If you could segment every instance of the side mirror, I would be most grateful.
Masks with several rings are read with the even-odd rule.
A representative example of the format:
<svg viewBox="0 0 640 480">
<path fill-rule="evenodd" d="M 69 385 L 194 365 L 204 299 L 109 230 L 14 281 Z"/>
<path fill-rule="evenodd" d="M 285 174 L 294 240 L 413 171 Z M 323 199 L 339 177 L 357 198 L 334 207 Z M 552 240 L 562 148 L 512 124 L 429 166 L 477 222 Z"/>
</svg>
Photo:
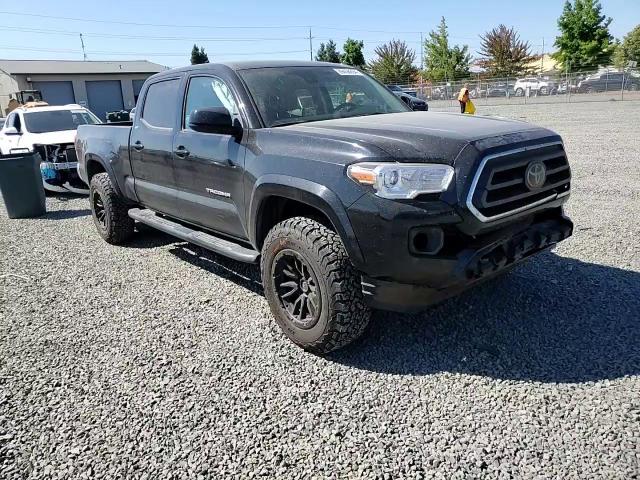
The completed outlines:
<svg viewBox="0 0 640 480">
<path fill-rule="evenodd" d="M 17 132 L 19 131 L 14 127 L 7 127 L 4 132 L 5 135 L 21 135 L 21 132 Z"/>
<path fill-rule="evenodd" d="M 240 131 L 239 127 L 235 126 L 231 115 L 227 109 L 223 107 L 209 107 L 195 110 L 191 113 L 189 121 L 189 128 L 195 131 L 205 133 L 214 133 L 218 134 L 235 135 Z"/>
</svg>

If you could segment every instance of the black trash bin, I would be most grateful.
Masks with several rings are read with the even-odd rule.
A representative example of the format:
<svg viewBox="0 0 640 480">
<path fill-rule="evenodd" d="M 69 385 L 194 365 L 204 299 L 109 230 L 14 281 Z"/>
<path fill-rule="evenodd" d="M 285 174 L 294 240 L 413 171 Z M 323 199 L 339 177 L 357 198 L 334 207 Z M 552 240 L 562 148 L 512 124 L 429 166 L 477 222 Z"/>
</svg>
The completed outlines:
<svg viewBox="0 0 640 480">
<path fill-rule="evenodd" d="M 45 195 L 40 170 L 41 159 L 39 154 L 33 152 L 5 155 L 0 156 L 0 189 L 9 218 L 31 218 L 40 216 L 46 213 Z"/>
</svg>

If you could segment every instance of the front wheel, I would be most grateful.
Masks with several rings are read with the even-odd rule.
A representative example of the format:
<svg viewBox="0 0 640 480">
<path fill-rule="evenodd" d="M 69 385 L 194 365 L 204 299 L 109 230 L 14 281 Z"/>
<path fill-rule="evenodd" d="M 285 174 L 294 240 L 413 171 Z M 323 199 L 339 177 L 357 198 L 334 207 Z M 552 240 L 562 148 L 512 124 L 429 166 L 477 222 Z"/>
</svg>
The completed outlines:
<svg viewBox="0 0 640 480">
<path fill-rule="evenodd" d="M 517 88 L 515 91 L 515 96 L 519 97 L 524 95 L 524 90 L 521 88 Z"/>
<path fill-rule="evenodd" d="M 364 302 L 358 273 L 351 263 L 339 236 L 323 225 L 309 218 L 295 217 L 279 223 L 269 232 L 262 248 L 261 271 L 265 294 L 276 321 L 285 334 L 295 343 L 306 350 L 321 354 L 325 354 L 349 344 L 363 333 L 370 319 L 370 310 Z"/>
<path fill-rule="evenodd" d="M 124 201 L 118 194 L 113 185 L 107 173 L 102 172 L 93 176 L 90 182 L 90 188 L 89 197 L 93 220 L 98 232 L 106 242 L 116 245 L 124 243 L 134 232 L 134 220 L 128 216 L 128 207 Z"/>
</svg>

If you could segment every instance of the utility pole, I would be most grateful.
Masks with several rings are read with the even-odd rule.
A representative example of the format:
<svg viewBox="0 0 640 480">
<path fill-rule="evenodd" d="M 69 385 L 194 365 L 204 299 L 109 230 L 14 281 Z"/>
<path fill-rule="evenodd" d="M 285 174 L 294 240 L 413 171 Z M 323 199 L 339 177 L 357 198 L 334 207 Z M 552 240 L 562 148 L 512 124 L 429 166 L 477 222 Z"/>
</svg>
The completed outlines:
<svg viewBox="0 0 640 480">
<path fill-rule="evenodd" d="M 543 36 L 542 41 L 542 47 L 541 66 L 541 72 L 539 73 L 543 73 L 544 71 L 544 64 L 545 46 L 545 40 Z"/>
<path fill-rule="evenodd" d="M 312 34 L 312 30 L 310 26 L 309 28 L 309 46 L 310 60 L 313 61 L 313 51 Z"/>
<path fill-rule="evenodd" d="M 424 45 L 423 34 L 421 31 L 420 36 L 420 47 L 421 57 L 420 69 L 423 70 L 424 68 Z"/>
<path fill-rule="evenodd" d="M 82 48 L 83 54 L 83 60 L 86 61 L 87 59 L 87 55 L 85 49 L 84 41 L 83 40 L 83 36 L 81 32 L 80 35 L 79 33 Z"/>
</svg>

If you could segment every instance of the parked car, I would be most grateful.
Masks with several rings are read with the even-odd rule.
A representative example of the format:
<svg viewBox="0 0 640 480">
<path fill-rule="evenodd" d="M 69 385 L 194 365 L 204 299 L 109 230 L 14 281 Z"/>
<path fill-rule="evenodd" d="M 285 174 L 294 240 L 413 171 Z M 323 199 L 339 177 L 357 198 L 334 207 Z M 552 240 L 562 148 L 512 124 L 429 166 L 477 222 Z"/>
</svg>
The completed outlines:
<svg viewBox="0 0 640 480">
<path fill-rule="evenodd" d="M 73 146 L 77 127 L 81 125 L 102 123 L 93 113 L 79 105 L 72 104 L 64 106 L 37 106 L 33 107 L 21 106 L 10 112 L 3 127 L 0 131 L 0 154 L 7 154 L 21 152 L 39 151 L 42 158 L 41 169 L 44 187 L 47 191 L 58 192 L 88 193 L 88 186 L 80 180 L 76 171 L 77 163 Z"/>
<path fill-rule="evenodd" d="M 189 66 L 160 73 L 147 79 L 141 91 L 140 110 L 132 125 L 81 125 L 76 140 L 81 178 L 90 184 L 90 205 L 97 232 L 107 243 L 123 244 L 133 235 L 135 220 L 235 260 L 260 263 L 265 296 L 277 323 L 292 341 L 311 352 L 324 353 L 345 346 L 363 333 L 373 308 L 407 311 L 418 310 L 510 269 L 514 265 L 572 235 L 572 223 L 561 210 L 570 193 L 570 169 L 561 138 L 551 130 L 505 119 L 413 111 L 369 76 L 350 66 L 316 62 L 246 62 Z M 358 102 L 342 100 L 337 92 L 361 92 Z M 231 301 L 219 294 L 215 301 Z"/>
<path fill-rule="evenodd" d="M 484 83 L 480 86 L 474 85 L 469 87 L 470 97 L 474 99 L 477 98 L 500 97 L 507 97 L 509 90 L 509 86 L 505 83 L 493 83 L 488 85 Z"/>
<path fill-rule="evenodd" d="M 531 93 L 538 95 L 546 95 L 555 94 L 557 89 L 557 83 L 551 80 L 533 77 L 529 77 L 522 79 L 518 79 L 514 85 L 513 89 L 516 96 L 523 96 L 529 87 Z"/>
<path fill-rule="evenodd" d="M 444 100 L 451 99 L 457 97 L 457 92 L 454 93 L 452 87 L 448 86 L 436 86 L 431 88 L 431 100 Z"/>
<path fill-rule="evenodd" d="M 589 76 L 579 82 L 577 89 L 579 93 L 591 93 L 609 91 L 620 91 L 623 87 L 624 82 L 624 90 L 637 91 L 640 89 L 640 78 L 623 72 L 601 72 Z"/>
<path fill-rule="evenodd" d="M 395 85 L 387 85 L 387 86 L 394 94 L 401 93 L 407 94 L 417 98 L 418 94 L 417 90 L 408 88 L 402 88 L 401 86 Z"/>
<path fill-rule="evenodd" d="M 428 111 L 428 104 L 423 100 L 416 97 L 417 92 L 412 93 L 399 87 L 400 86 L 391 85 L 387 87 L 399 98 L 409 106 L 412 110 L 419 111 Z"/>
<path fill-rule="evenodd" d="M 513 94 L 513 90 L 512 86 L 511 86 L 506 83 L 493 83 L 495 84 L 490 84 L 487 90 L 487 97 L 506 97 Z"/>
</svg>

